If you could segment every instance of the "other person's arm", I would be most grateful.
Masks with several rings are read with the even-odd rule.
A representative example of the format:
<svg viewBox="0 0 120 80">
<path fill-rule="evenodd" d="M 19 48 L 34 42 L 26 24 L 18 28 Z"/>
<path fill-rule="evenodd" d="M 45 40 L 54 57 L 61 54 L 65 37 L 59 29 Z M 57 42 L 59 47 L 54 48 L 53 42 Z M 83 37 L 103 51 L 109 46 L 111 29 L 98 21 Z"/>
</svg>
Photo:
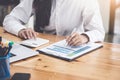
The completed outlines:
<svg viewBox="0 0 120 80">
<path fill-rule="evenodd" d="M 22 2 L 14 8 L 11 12 L 11 13 L 6 16 L 3 23 L 4 28 L 6 31 L 16 35 L 22 38 L 27 39 L 34 37 L 36 37 L 36 32 L 33 31 L 35 30 L 30 29 L 25 27 L 24 24 L 28 24 L 26 23 L 28 22 L 33 10 L 32 6 L 33 0 L 22 0 L 24 1 L 20 1 Z"/>
</svg>

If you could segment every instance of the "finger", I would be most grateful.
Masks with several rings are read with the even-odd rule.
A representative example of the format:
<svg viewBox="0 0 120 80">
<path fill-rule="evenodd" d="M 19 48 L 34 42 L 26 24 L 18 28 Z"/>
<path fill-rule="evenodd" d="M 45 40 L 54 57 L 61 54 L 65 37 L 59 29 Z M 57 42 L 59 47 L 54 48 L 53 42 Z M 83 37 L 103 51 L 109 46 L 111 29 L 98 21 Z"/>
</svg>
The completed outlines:
<svg viewBox="0 0 120 80">
<path fill-rule="evenodd" d="M 36 37 L 40 34 L 37 32 L 35 32 Z"/>
<path fill-rule="evenodd" d="M 89 40 L 83 35 L 79 35 L 78 39 L 76 40 L 75 45 L 80 45 L 84 44 Z"/>
<path fill-rule="evenodd" d="M 84 44 L 80 41 L 82 40 L 78 38 L 74 43 L 74 46 L 78 46 Z"/>
<path fill-rule="evenodd" d="M 74 46 L 74 41 L 76 41 L 77 37 L 77 35 L 75 34 L 68 43 L 68 45 L 72 46 L 73 44 Z"/>
<path fill-rule="evenodd" d="M 67 36 L 65 37 L 66 41 L 67 43 L 68 41 L 69 36 Z"/>
<path fill-rule="evenodd" d="M 71 41 L 76 35 L 76 33 L 74 33 L 69 36 L 68 37 L 66 41 L 69 43 L 70 41 L 71 43 Z"/>
<path fill-rule="evenodd" d="M 69 42 L 73 36 L 72 34 L 69 36 L 67 36 L 66 41 Z"/>
<path fill-rule="evenodd" d="M 21 36 L 22 38 L 27 39 L 27 36 L 24 31 L 23 33 L 22 31 Z"/>
<path fill-rule="evenodd" d="M 83 43 L 79 42 L 74 45 L 77 46 L 83 45 Z"/>
<path fill-rule="evenodd" d="M 37 33 L 33 31 L 32 34 L 34 38 L 35 40 L 37 36 Z"/>
<path fill-rule="evenodd" d="M 82 37 L 80 34 L 77 34 L 75 38 L 73 39 L 74 43 L 72 44 L 75 46 L 79 46 L 77 45 L 83 44 Z"/>
<path fill-rule="evenodd" d="M 40 33 L 36 32 L 35 31 L 36 35 L 36 36 Z"/>
<path fill-rule="evenodd" d="M 33 31 L 31 29 L 29 32 L 28 30 L 30 40 L 32 38 L 34 38 Z"/>
<path fill-rule="evenodd" d="M 78 37 L 76 36 L 75 35 L 73 39 L 72 37 L 72 40 L 68 43 L 70 46 L 74 46 L 77 41 L 78 43 Z"/>
<path fill-rule="evenodd" d="M 26 34 L 28 39 L 30 39 L 31 38 L 29 30 L 26 30 Z"/>
<path fill-rule="evenodd" d="M 34 30 L 30 29 L 28 30 L 29 38 L 34 38 L 35 40 L 36 36 L 36 32 Z"/>
<path fill-rule="evenodd" d="M 65 39 L 68 40 L 68 37 L 70 36 L 65 36 Z"/>
<path fill-rule="evenodd" d="M 66 39 L 67 42 L 69 42 L 70 36 L 67 36 Z"/>
</svg>

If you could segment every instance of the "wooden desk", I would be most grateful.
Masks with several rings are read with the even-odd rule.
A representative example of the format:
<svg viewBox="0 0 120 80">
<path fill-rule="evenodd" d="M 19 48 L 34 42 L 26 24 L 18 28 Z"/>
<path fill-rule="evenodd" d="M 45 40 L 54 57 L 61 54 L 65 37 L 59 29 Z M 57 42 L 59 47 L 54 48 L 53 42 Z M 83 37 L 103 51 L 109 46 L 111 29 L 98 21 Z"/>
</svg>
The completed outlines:
<svg viewBox="0 0 120 80">
<path fill-rule="evenodd" d="M 14 63 L 11 64 L 11 75 L 12 75 L 16 72 L 26 72 L 31 73 L 31 79 L 29 80 L 120 80 L 120 45 L 118 44 L 103 43 L 104 47 L 92 52 L 77 59 L 71 62 L 69 62 L 55 58 L 46 55 L 40 54 L 38 56 L 34 57 L 24 60 Z M 39 34 L 38 36 L 42 38 L 45 38 L 50 40 L 50 43 L 47 44 L 42 46 L 43 47 L 60 40 L 64 38 L 64 37 L 57 36 L 53 35 Z M 3 32 L 1 28 L 0 31 L 0 36 L 1 34 L 4 38 L 15 41 L 19 41 L 22 40 L 10 34 L 6 33 L 1 33 Z M 40 46 L 39 48 L 41 48 Z"/>
</svg>

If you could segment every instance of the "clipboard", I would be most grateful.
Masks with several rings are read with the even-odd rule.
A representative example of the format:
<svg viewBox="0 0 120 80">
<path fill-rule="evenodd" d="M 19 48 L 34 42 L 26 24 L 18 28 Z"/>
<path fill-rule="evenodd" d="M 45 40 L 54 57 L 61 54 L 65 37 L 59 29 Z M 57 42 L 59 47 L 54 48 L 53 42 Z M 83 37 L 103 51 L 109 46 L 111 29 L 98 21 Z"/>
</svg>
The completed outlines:
<svg viewBox="0 0 120 80">
<path fill-rule="evenodd" d="M 77 58 L 90 52 L 99 48 L 103 47 L 104 46 L 100 43 L 88 43 L 83 45 L 77 46 L 67 46 L 65 45 L 66 41 L 67 40 L 64 40 L 57 42 L 49 46 L 45 47 L 41 49 L 36 50 L 41 53 L 46 54 L 50 56 L 56 57 L 64 60 L 71 61 Z"/>
</svg>

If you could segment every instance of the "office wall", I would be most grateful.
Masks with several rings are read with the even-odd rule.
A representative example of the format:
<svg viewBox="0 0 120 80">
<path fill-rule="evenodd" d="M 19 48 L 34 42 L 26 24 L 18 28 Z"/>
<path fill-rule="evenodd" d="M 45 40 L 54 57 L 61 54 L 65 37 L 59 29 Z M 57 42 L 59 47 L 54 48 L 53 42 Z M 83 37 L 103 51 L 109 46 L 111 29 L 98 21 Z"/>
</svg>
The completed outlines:
<svg viewBox="0 0 120 80">
<path fill-rule="evenodd" d="M 106 33 L 108 32 L 109 26 L 109 21 L 110 7 L 110 0 L 98 0 L 100 7 L 102 17 L 103 21 L 103 23 Z"/>
</svg>

